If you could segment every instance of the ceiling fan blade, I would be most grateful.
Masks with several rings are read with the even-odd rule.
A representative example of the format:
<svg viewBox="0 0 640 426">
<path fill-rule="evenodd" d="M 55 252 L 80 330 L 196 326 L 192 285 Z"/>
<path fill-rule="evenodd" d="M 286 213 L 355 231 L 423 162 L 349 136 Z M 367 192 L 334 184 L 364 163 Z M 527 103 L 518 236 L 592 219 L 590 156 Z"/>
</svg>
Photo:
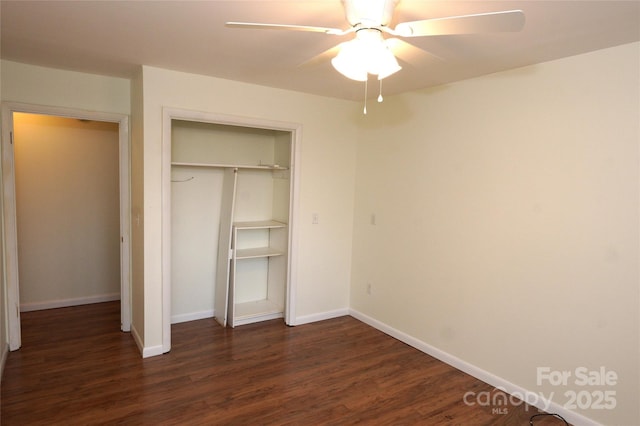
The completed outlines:
<svg viewBox="0 0 640 426">
<path fill-rule="evenodd" d="M 428 63 L 432 63 L 435 61 L 444 61 L 444 59 L 432 53 L 397 38 L 390 38 L 385 40 L 387 46 L 397 58 L 405 62 L 414 66 L 419 66 Z"/>
<path fill-rule="evenodd" d="M 328 49 L 314 56 L 308 60 L 297 66 L 301 67 L 314 66 L 326 61 L 328 61 L 334 57 L 339 53 L 342 44 L 339 44 Z"/>
<path fill-rule="evenodd" d="M 226 22 L 225 26 L 232 28 L 259 29 L 268 29 L 283 30 L 296 31 L 319 32 L 334 35 L 342 35 L 347 34 L 353 31 L 351 28 L 344 30 L 333 28 L 297 25 L 277 24 L 256 23 L 238 22 Z"/>
<path fill-rule="evenodd" d="M 525 14 L 520 10 L 505 11 L 439 18 L 400 23 L 395 28 L 394 33 L 399 36 L 410 37 L 447 35 L 470 34 L 498 32 L 515 32 L 519 31 L 523 28 L 525 21 Z"/>
</svg>

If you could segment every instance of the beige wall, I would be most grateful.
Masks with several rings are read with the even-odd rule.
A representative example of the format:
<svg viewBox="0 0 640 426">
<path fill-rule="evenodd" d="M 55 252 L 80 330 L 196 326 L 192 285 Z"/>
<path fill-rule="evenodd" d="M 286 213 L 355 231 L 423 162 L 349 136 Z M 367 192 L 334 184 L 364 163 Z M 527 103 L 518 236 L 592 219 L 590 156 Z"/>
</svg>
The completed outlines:
<svg viewBox="0 0 640 426">
<path fill-rule="evenodd" d="M 3 101 L 19 102 L 37 105 L 44 105 L 113 113 L 130 114 L 130 81 L 126 79 L 102 76 L 35 66 L 2 60 L 0 64 L 2 68 L 1 92 Z"/>
<path fill-rule="evenodd" d="M 21 310 L 44 309 L 61 305 L 72 305 L 120 298 L 120 225 L 118 159 L 118 123 L 87 121 L 33 114 L 14 113 L 14 149 Z"/>
<path fill-rule="evenodd" d="M 579 367 L 614 370 L 620 379 L 615 386 L 604 388 L 616 391 L 616 410 L 581 410 L 583 415 L 608 424 L 638 424 L 639 366 L 639 189 L 640 45 L 636 43 L 385 99 L 362 123 L 358 149 L 351 308 L 494 376 L 535 393 L 555 394 L 553 401 L 563 406 L 568 401 L 563 392 L 600 389 L 573 385 L 563 386 L 537 385 L 537 367 L 573 371 Z M 371 214 L 376 214 L 376 225 L 371 225 Z M 365 292 L 369 282 L 372 295 Z"/>
</svg>

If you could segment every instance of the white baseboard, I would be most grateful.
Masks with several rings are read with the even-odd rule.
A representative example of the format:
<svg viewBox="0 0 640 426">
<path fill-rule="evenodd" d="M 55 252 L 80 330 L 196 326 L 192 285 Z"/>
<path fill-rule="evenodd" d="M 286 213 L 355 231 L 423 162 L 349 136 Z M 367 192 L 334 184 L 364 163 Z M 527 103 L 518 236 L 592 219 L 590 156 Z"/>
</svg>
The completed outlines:
<svg viewBox="0 0 640 426">
<path fill-rule="evenodd" d="M 137 346 L 140 353 L 143 354 L 144 346 L 143 342 L 137 330 L 133 324 L 132 323 L 130 331 L 133 338 Z"/>
<path fill-rule="evenodd" d="M 142 352 L 142 357 L 145 358 L 161 355 L 165 353 L 162 345 L 156 345 L 158 346 L 149 347 L 145 347 Z"/>
<path fill-rule="evenodd" d="M 345 309 L 340 309 L 329 311 L 308 315 L 296 317 L 294 321 L 290 325 L 300 325 L 320 321 L 339 317 L 349 315 L 349 308 L 343 308 Z"/>
<path fill-rule="evenodd" d="M 531 405 L 547 412 L 556 413 L 560 415 L 572 424 L 588 426 L 600 426 L 601 424 L 576 412 L 569 410 L 558 404 L 541 398 L 539 394 L 525 389 L 441 350 L 356 310 L 350 309 L 349 314 L 355 318 L 447 364 L 507 393 L 514 396 L 519 397 Z"/>
<path fill-rule="evenodd" d="M 155 346 L 151 347 L 145 347 L 142 339 L 136 328 L 132 324 L 131 329 L 131 334 L 142 356 L 142 358 L 146 358 L 154 356 L 161 355 L 164 353 L 162 345 Z"/>
<path fill-rule="evenodd" d="M 208 310 L 204 311 L 197 312 L 184 314 L 172 315 L 171 318 L 171 324 L 175 324 L 179 323 L 186 322 L 214 317 L 214 310 Z"/>
<path fill-rule="evenodd" d="M 49 309 L 82 305 L 120 300 L 120 293 L 113 293 L 111 294 L 106 294 L 83 297 L 78 298 L 62 299 L 53 300 L 40 302 L 26 303 L 20 305 L 20 312 L 26 312 Z"/>
</svg>

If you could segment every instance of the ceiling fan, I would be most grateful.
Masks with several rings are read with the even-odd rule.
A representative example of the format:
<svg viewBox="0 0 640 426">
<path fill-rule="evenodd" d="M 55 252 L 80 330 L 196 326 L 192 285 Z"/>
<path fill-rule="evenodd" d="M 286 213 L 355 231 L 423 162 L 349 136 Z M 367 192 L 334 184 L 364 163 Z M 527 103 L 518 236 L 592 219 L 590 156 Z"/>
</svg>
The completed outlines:
<svg viewBox="0 0 640 426">
<path fill-rule="evenodd" d="M 397 38 L 503 32 L 518 32 L 524 27 L 525 18 L 523 11 L 513 10 L 429 19 L 399 23 L 392 29 L 390 25 L 394 10 L 400 0 L 342 0 L 349 27 L 344 29 L 299 25 L 239 22 L 227 22 L 226 26 L 234 28 L 265 29 L 319 32 L 330 35 L 343 36 L 355 32 L 355 37 L 349 41 L 342 43 L 338 46 L 339 52 L 331 61 L 334 68 L 349 79 L 367 82 L 369 74 L 377 75 L 379 81 L 399 71 L 401 67 L 392 51 L 393 46 L 399 44 L 409 44 Z M 388 34 L 393 38 L 384 38 Z M 380 94 L 378 101 L 383 101 Z"/>
</svg>

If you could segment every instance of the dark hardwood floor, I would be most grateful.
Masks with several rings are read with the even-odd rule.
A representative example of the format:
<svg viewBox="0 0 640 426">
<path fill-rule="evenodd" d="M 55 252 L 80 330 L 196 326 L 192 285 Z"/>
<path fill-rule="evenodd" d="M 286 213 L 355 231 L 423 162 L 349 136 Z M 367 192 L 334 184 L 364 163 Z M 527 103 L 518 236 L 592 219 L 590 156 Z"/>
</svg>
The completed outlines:
<svg viewBox="0 0 640 426">
<path fill-rule="evenodd" d="M 470 405 L 464 402 L 465 392 L 492 394 L 499 391 L 350 317 L 344 317 L 290 328 L 278 320 L 228 329 L 221 328 L 212 318 L 172 326 L 172 352 L 143 360 L 130 334 L 119 332 L 119 302 L 22 313 L 22 349 L 9 353 L 1 385 L 1 421 L 3 426 L 50 424 L 78 425 L 105 424 L 310 425 L 328 424 L 335 425 L 365 424 L 386 425 L 529 425 L 529 418 L 539 410 L 522 404 Z M 561 425 L 559 420 L 547 417 L 535 421 L 535 425 Z M 468 402 L 477 402 L 476 397 L 467 397 Z"/>
</svg>

